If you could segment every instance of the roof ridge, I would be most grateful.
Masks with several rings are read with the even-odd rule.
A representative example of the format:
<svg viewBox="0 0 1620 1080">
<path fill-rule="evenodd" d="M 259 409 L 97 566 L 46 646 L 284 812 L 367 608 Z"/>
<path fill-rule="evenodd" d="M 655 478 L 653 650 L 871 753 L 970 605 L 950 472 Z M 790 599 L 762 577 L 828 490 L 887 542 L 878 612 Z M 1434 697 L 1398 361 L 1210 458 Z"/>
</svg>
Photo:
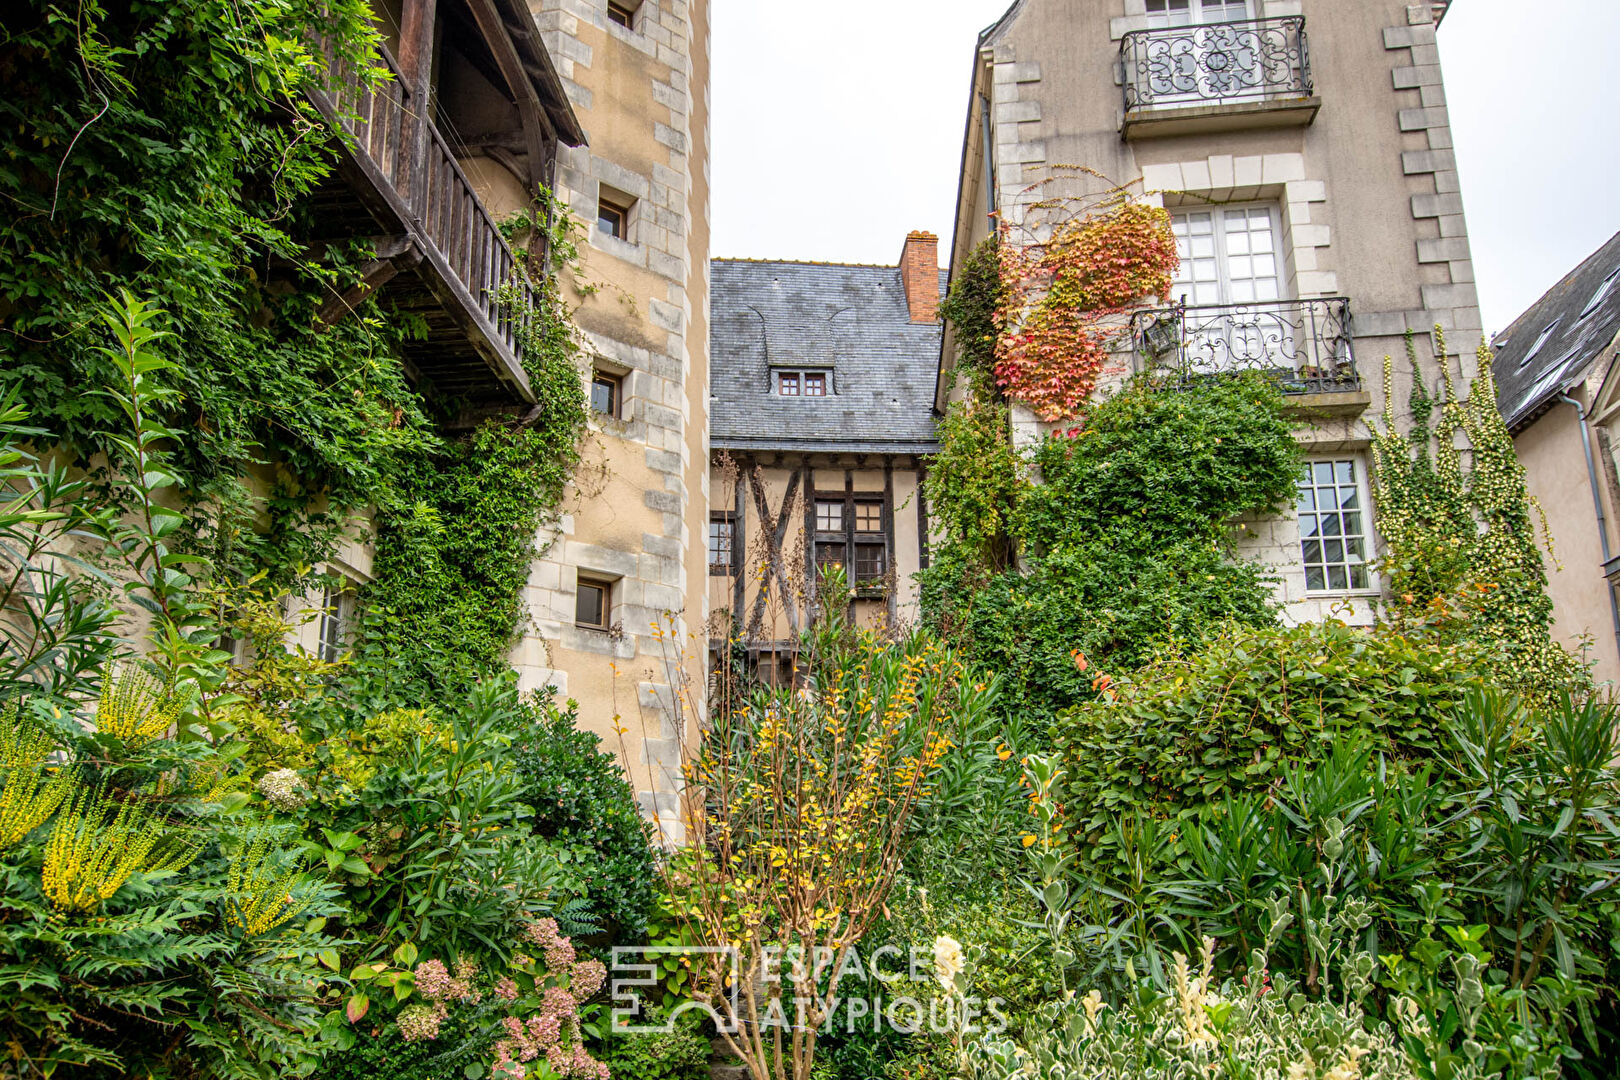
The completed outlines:
<svg viewBox="0 0 1620 1080">
<path fill-rule="evenodd" d="M 899 266 L 895 264 L 878 264 L 811 260 L 734 257 L 711 257 L 710 263 L 741 263 L 767 265 L 781 265 L 814 266 L 838 268 L 859 268 L 899 270 Z"/>
</svg>

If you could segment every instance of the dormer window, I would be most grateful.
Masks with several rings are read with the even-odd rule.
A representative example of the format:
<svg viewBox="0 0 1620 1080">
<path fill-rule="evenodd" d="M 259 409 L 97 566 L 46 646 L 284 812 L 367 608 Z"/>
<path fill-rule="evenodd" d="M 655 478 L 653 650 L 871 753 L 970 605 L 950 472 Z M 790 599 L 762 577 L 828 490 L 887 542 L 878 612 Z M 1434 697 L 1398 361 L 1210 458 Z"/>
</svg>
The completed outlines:
<svg viewBox="0 0 1620 1080">
<path fill-rule="evenodd" d="M 823 371 L 806 372 L 792 371 L 777 372 L 776 392 L 778 396 L 791 397 L 828 397 L 828 373 Z"/>
<path fill-rule="evenodd" d="M 1620 268 L 1616 268 L 1610 272 L 1589 300 L 1578 318 L 1584 319 L 1591 315 L 1607 298 L 1620 278 Z"/>
</svg>

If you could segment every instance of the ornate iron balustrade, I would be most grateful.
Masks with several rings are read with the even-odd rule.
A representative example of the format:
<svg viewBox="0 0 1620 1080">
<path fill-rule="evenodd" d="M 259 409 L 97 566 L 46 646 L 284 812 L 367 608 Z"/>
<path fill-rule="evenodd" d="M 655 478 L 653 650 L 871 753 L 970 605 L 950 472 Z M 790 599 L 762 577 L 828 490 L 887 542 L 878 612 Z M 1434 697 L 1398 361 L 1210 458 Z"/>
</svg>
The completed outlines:
<svg viewBox="0 0 1620 1080">
<path fill-rule="evenodd" d="M 1126 113 L 1141 109 L 1310 97 L 1314 92 L 1303 16 L 1127 32 L 1120 47 Z"/>
<path fill-rule="evenodd" d="M 1327 298 L 1197 307 L 1182 306 L 1138 312 L 1132 317 L 1131 328 L 1134 345 L 1148 367 L 1169 372 L 1183 383 L 1236 372 L 1258 371 L 1275 379 L 1285 394 L 1349 392 L 1361 389 L 1352 349 L 1350 303 L 1346 297 Z"/>
</svg>

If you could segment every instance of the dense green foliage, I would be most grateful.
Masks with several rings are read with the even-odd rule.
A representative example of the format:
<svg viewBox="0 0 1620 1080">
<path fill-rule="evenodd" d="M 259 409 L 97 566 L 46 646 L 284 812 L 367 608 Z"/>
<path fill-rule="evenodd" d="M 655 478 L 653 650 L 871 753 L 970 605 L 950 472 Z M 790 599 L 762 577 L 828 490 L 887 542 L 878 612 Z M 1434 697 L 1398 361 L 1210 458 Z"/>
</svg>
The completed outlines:
<svg viewBox="0 0 1620 1080">
<path fill-rule="evenodd" d="M 346 55 L 360 55 L 376 37 L 364 0 L 292 0 L 243 8 L 220 0 L 60 7 L 29 0 L 8 13 L 0 57 L 0 115 L 9 134 L 0 187 L 12 211 L 0 223 L 5 258 L 0 283 L 0 380 L 21 386 L 38 419 L 84 455 L 106 446 L 98 436 L 115 415 L 107 401 L 81 391 L 106 383 L 111 371 L 97 350 L 96 307 L 116 286 L 150 298 L 168 311 L 187 435 L 170 448 L 200 530 L 244 565 L 267 538 L 296 545 L 295 524 L 321 521 L 320 495 L 340 509 L 387 496 L 391 470 L 435 441 L 393 350 L 407 326 L 385 319 L 375 304 L 322 333 L 312 319 L 329 286 L 343 288 L 357 275 L 358 251 L 306 252 L 300 238 L 302 201 L 333 168 L 323 123 L 303 92 L 324 74 L 306 42 L 316 27 Z M 269 480 L 275 499 L 250 504 L 246 477 L 269 464 L 282 466 Z M 274 527 L 267 535 L 259 515 L 270 514 Z"/>
<path fill-rule="evenodd" d="M 701 1034 L 693 1013 L 688 1012 L 677 1023 L 674 1031 L 662 1033 L 627 1034 L 613 1033 L 605 1040 L 602 1060 L 610 1069 L 614 1080 L 708 1080 L 711 1046 Z"/>
<path fill-rule="evenodd" d="M 1290 628 L 1221 627 L 1184 652 L 1167 653 L 1113 683 L 1113 696 L 1090 701 L 1062 715 L 1054 726 L 1055 743 L 1064 753 L 1068 777 L 1065 798 L 1078 842 L 1085 845 L 1106 844 L 1120 816 L 1136 811 L 1170 820 L 1199 814 L 1232 794 L 1268 791 L 1287 770 L 1322 759 L 1351 739 L 1397 757 L 1425 757 L 1435 752 L 1444 729 L 1470 687 L 1482 685 L 1495 668 L 1485 650 L 1382 630 L 1370 633 L 1334 624 L 1308 624 Z"/>
<path fill-rule="evenodd" d="M 940 317 L 950 324 L 954 335 L 957 369 L 968 382 L 970 393 L 976 397 L 986 397 L 993 391 L 997 341 L 1002 331 L 996 320 L 1004 299 L 999 253 L 999 236 L 993 233 L 978 244 L 953 277 L 950 290 L 940 305 Z"/>
<path fill-rule="evenodd" d="M 964 416 L 943 426 L 944 457 L 957 465 L 930 487 L 930 502 L 947 526 L 948 542 L 924 578 L 924 603 L 934 624 L 961 629 L 977 662 L 1005 674 L 1004 707 L 1048 716 L 1090 697 L 1093 675 L 1075 664 L 1075 651 L 1111 669 L 1143 663 L 1164 642 L 1196 640 L 1209 624 L 1230 619 L 1259 627 L 1273 622 L 1272 603 L 1261 566 L 1232 558 L 1232 519 L 1276 511 L 1293 493 L 1300 461 L 1276 387 L 1260 378 L 1232 378 L 1173 389 L 1142 378 L 1095 406 L 1085 426 L 1052 436 L 1037 447 L 1031 461 L 1041 480 L 1019 491 L 1009 531 L 1022 542 L 1022 567 L 991 574 L 986 562 L 985 505 L 1011 503 L 1006 462 L 984 447 L 991 436 Z"/>
<path fill-rule="evenodd" d="M 645 822 L 640 818 L 634 793 L 613 755 L 600 749 L 598 736 L 577 727 L 577 706 L 558 709 L 550 699 L 542 699 L 534 710 L 533 719 L 513 748 L 512 762 L 523 785 L 523 800 L 532 813 L 530 822 L 537 836 L 557 842 L 584 876 L 589 916 L 614 932 L 615 938 L 637 936 L 645 929 L 653 901 L 657 877 Z"/>
<path fill-rule="evenodd" d="M 1437 421 L 1410 332 L 1405 349 L 1413 375 L 1409 433 L 1403 436 L 1396 425 L 1393 403 L 1393 364 L 1386 356 L 1384 377 L 1386 407 L 1382 428 L 1374 438 L 1374 491 L 1396 619 L 1450 623 L 1453 637 L 1483 637 L 1500 650 L 1507 665 L 1504 684 L 1538 700 L 1582 675 L 1574 659 L 1551 638 L 1553 611 L 1533 515 L 1541 511 L 1526 489 L 1525 472 L 1497 403 L 1490 348 L 1482 343 L 1478 355 L 1479 378 L 1460 399 L 1447 361 L 1442 367 L 1444 394 Z M 1434 328 L 1439 354 L 1446 353 L 1443 330 Z M 1458 443 L 1464 440 L 1468 451 L 1466 464 Z"/>
<path fill-rule="evenodd" d="M 182 408 L 185 366 L 162 357 L 164 312 L 126 297 L 106 309 L 103 357 L 114 375 L 103 390 L 120 423 L 97 437 L 113 451 L 103 486 L 79 482 L 28 455 L 28 443 L 52 444 L 13 399 L 0 406 L 0 472 L 9 493 L 0 517 L 0 602 L 15 612 L 0 666 L 0 956 L 8 1076 L 47 1075 L 60 1064 L 91 1063 L 157 1077 L 306 1075 L 347 1048 L 366 1055 L 349 1023 L 363 1019 L 368 980 L 407 997 L 411 974 L 373 969 L 379 958 L 433 953 L 433 962 L 522 965 L 511 944 L 549 912 L 571 933 L 598 930 L 582 878 L 605 860 L 615 865 L 598 891 L 609 917 L 631 924 L 649 858 L 623 774 L 592 747 L 558 737 L 573 721 L 548 698 L 520 700 L 511 673 L 440 688 L 393 663 L 387 648 L 366 648 L 355 662 L 330 664 L 288 648 L 287 596 L 258 577 L 242 585 L 171 545 L 185 541 L 184 518 L 168 497 L 183 481 L 173 452 L 189 434 L 166 421 Z M 140 652 L 114 636 L 105 589 L 152 620 Z M 466 1032 L 458 1069 L 499 1050 L 498 1010 Z M 213 645 L 227 631 L 246 646 L 242 664 Z M 398 630 L 380 610 L 371 612 L 372 633 L 381 641 Z M 533 985 L 516 1003 L 539 1009 Z M 536 802 L 547 831 L 535 834 Z"/>
</svg>

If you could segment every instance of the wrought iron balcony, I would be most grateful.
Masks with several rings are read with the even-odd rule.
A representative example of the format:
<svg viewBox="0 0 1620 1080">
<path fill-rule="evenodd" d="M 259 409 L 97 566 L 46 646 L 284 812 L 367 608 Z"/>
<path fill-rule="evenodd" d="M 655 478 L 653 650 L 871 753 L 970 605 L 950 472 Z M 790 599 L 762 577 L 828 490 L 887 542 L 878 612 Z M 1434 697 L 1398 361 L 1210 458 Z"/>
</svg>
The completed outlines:
<svg viewBox="0 0 1620 1080">
<path fill-rule="evenodd" d="M 1352 350 L 1349 299 L 1341 297 L 1198 307 L 1181 306 L 1138 312 L 1132 317 L 1131 330 L 1136 350 L 1148 367 L 1166 372 L 1183 384 L 1231 373 L 1256 371 L 1275 379 L 1285 394 L 1329 394 L 1359 392 L 1361 385 Z"/>
<path fill-rule="evenodd" d="M 1224 106 L 1241 106 L 1240 112 L 1276 112 L 1273 123 L 1309 123 L 1315 116 L 1314 92 L 1304 17 L 1286 17 L 1128 32 L 1122 39 L 1120 52 L 1127 136 L 1133 123 L 1151 119 L 1153 113 Z"/>
</svg>

